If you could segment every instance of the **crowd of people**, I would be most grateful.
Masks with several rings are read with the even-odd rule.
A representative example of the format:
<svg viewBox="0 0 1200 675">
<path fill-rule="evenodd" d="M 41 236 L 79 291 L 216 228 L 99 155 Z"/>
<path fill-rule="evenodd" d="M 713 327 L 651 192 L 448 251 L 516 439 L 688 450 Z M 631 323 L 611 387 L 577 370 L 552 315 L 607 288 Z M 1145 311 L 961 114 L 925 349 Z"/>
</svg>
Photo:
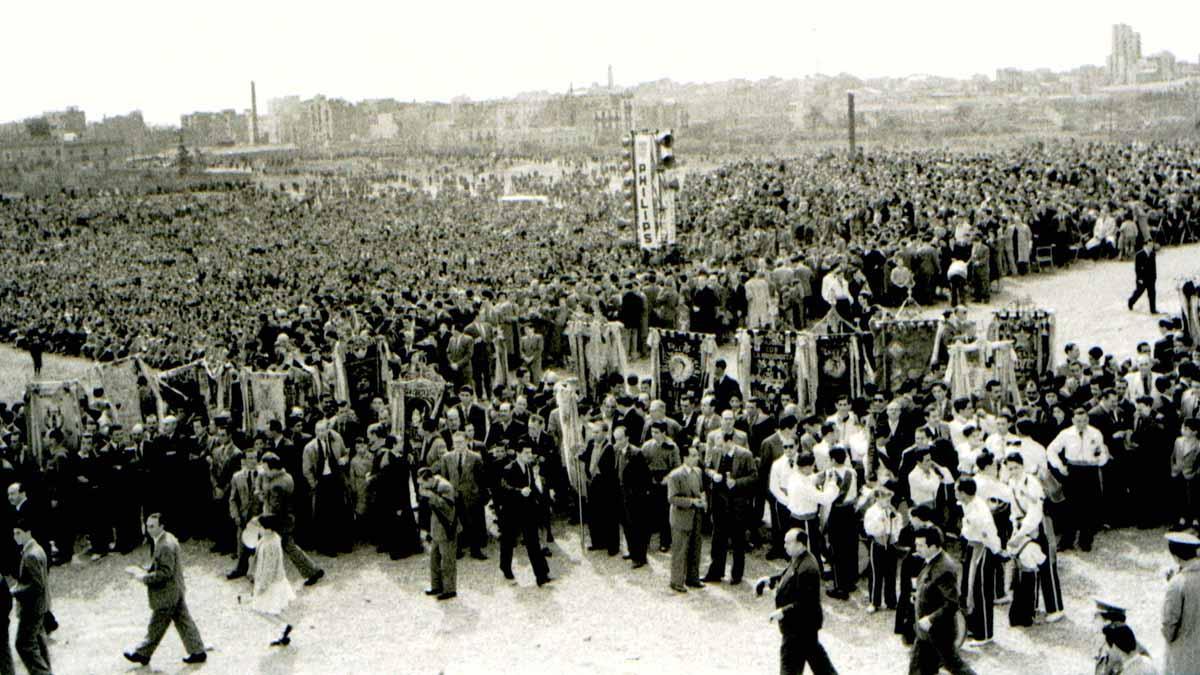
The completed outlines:
<svg viewBox="0 0 1200 675">
<path fill-rule="evenodd" d="M 449 383 L 443 402 L 410 433 L 398 433 L 382 397 L 358 412 L 330 388 L 258 430 L 225 413 L 181 418 L 181 410 L 127 429 L 113 424 L 101 390 L 89 397 L 78 451 L 51 431 L 42 457 L 33 452 L 25 404 L 0 408 L 0 474 L 15 510 L 6 514 L 43 547 L 51 564 L 136 549 L 149 513 L 184 541 L 200 537 L 235 560 L 228 578 L 246 576 L 251 558 L 241 536 L 253 521 L 278 534 L 280 551 L 310 584 L 325 573 L 301 548 L 333 557 L 367 544 L 397 560 L 430 550 L 431 597 L 455 599 L 458 559 L 486 560 L 496 540 L 501 574 L 512 581 L 514 548 L 521 542 L 539 587 L 554 580 L 547 557 L 555 528 L 584 516 L 590 550 L 645 567 L 653 544 L 671 556 L 670 588 L 680 593 L 725 581 L 741 583 L 749 550 L 777 559 L 810 552 L 828 597 L 845 603 L 865 588 L 868 612 L 895 611 L 894 631 L 914 649 L 914 673 L 961 665 L 933 635 L 913 593 L 933 547 L 963 561 L 954 583 L 970 639 L 980 648 L 995 637 L 994 607 L 1008 603 L 1008 625 L 1023 628 L 1063 617 L 1056 558 L 1064 550 L 1091 551 L 1103 527 L 1200 527 L 1200 353 L 1175 320 L 1163 318 L 1161 339 L 1125 361 L 1068 344 L 1063 365 L 1026 384 L 1016 401 L 992 383 L 972 397 L 952 399 L 935 373 L 891 395 L 869 384 L 864 398 L 840 398 L 827 418 L 779 401 L 754 400 L 719 361 L 714 381 L 670 412 L 641 377 L 607 383 L 602 396 L 581 400 L 579 428 L 558 404 L 555 367 L 570 358 L 564 332 L 571 317 L 600 315 L 624 323 L 635 352 L 644 351 L 647 326 L 726 334 L 738 327 L 801 327 L 833 308 L 865 326 L 879 301 L 985 298 L 995 278 L 1028 272 L 1033 249 L 1049 244 L 1061 263 L 1074 255 L 1119 256 L 1149 244 L 1190 240 L 1200 205 L 1195 154 L 1183 147 L 1090 145 L 1034 148 L 983 156 L 919 153 L 879 156 L 850 166 L 835 157 L 733 164 L 684 185 L 680 248 L 664 259 L 618 245 L 609 175 L 580 169 L 554 181 L 530 175 L 514 179 L 524 189 L 552 194 L 559 207 L 502 204 L 494 198 L 502 188 L 448 179 L 436 196 L 400 187 L 350 195 L 336 180 L 312 188 L 304 197 L 248 188 L 223 194 L 139 196 L 98 194 L 0 204 L 1 241 L 0 330 L 30 347 L 108 361 L 133 354 L 162 369 L 205 356 L 260 370 L 330 362 L 337 341 L 382 337 L 391 349 L 393 373 L 426 362 Z M 1174 657 L 1200 666 L 1187 641 L 1168 641 Z M 564 457 L 563 436 L 580 433 L 584 451 Z M 23 567 L 13 554 L 0 559 L 7 572 Z M 862 575 L 859 546 L 866 543 L 869 565 Z"/>
</svg>

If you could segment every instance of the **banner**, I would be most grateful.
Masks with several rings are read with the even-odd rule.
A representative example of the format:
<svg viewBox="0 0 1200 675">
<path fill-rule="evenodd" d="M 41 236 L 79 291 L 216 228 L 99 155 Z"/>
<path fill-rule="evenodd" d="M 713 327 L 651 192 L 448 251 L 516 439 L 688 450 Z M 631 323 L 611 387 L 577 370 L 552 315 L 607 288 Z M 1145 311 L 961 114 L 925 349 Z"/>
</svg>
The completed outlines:
<svg viewBox="0 0 1200 675">
<path fill-rule="evenodd" d="M 746 330 L 738 330 L 739 364 L 739 373 L 748 387 L 749 395 L 763 402 L 767 410 L 773 414 L 779 411 L 780 395 L 785 392 L 794 393 L 797 386 L 797 355 L 800 333 L 791 331 Z"/>
<path fill-rule="evenodd" d="M 651 371 L 653 375 L 652 390 L 655 398 L 660 399 L 666 404 L 668 415 L 677 416 L 682 409 L 682 402 L 687 396 L 700 394 L 711 380 L 710 366 L 711 356 L 716 350 L 715 340 L 711 334 L 651 329 L 648 343 L 651 347 Z"/>
<path fill-rule="evenodd" d="M 937 357 L 937 346 L 939 329 L 942 322 L 938 319 L 886 319 L 872 323 L 876 368 L 876 383 L 880 391 L 890 395 L 898 390 L 913 372 L 920 374 L 919 381 L 933 366 Z"/>
<path fill-rule="evenodd" d="M 1014 367 L 1015 357 L 1011 342 L 1006 341 L 988 342 L 983 340 L 969 343 L 960 343 L 950 346 L 950 359 L 945 378 L 953 398 L 968 397 L 981 394 L 988 380 L 995 379 L 1001 383 L 1006 402 L 1015 405 L 1020 405 L 1020 393 L 1016 380 Z"/>
<path fill-rule="evenodd" d="M 390 355 L 386 342 L 381 336 L 372 340 L 355 338 L 348 342 L 339 341 L 334 347 L 334 358 L 336 374 L 336 395 L 339 400 L 348 401 L 360 419 L 370 419 L 370 400 L 376 396 L 383 398 L 387 396 L 388 366 Z"/>
<path fill-rule="evenodd" d="M 1031 380 L 1038 382 L 1052 369 L 1054 356 L 1055 320 L 1053 312 L 1039 309 L 1002 309 L 993 311 L 993 319 L 988 332 L 989 338 L 994 341 L 1010 341 L 1012 345 L 1015 375 L 1019 385 L 1023 386 L 1025 382 Z"/>
<path fill-rule="evenodd" d="M 210 415 L 210 398 L 216 386 L 209 376 L 208 370 L 203 361 L 195 361 L 158 374 L 159 389 L 165 408 L 175 413 L 181 418 L 200 419 L 207 425 Z"/>
<path fill-rule="evenodd" d="M 578 411 L 578 397 L 574 381 L 561 381 L 555 385 L 556 414 L 560 416 L 560 426 L 562 437 L 560 449 L 562 465 L 565 467 L 570 485 L 583 498 L 587 498 L 587 480 L 584 467 L 578 457 L 586 447 L 581 420 Z"/>
<path fill-rule="evenodd" d="M 244 430 L 248 432 L 265 431 L 270 421 L 275 418 L 286 425 L 286 414 L 287 410 L 285 390 L 286 373 L 266 372 L 255 372 L 243 369 L 241 376 Z"/>
<path fill-rule="evenodd" d="M 1194 344 L 1200 341 L 1200 279 L 1184 281 L 1179 288 L 1181 299 L 1181 311 L 1185 334 L 1192 339 Z"/>
<path fill-rule="evenodd" d="M 295 407 L 306 408 L 310 400 L 319 401 L 320 397 L 320 380 L 319 375 L 315 368 L 296 362 L 286 372 L 287 376 L 284 383 L 285 391 L 285 401 L 288 409 Z"/>
<path fill-rule="evenodd" d="M 390 381 L 387 385 L 387 398 L 389 405 L 392 434 L 399 440 L 406 443 L 407 448 L 417 450 L 421 449 L 421 428 L 426 419 L 436 419 L 440 416 L 446 384 L 440 377 L 427 376 L 422 378 Z"/>
<path fill-rule="evenodd" d="M 94 365 L 88 379 L 104 389 L 106 399 L 113 405 L 113 411 L 110 415 L 114 421 L 127 430 L 144 421 L 142 410 L 143 396 L 147 399 L 147 409 L 157 411 L 158 406 L 156 381 L 145 364 L 137 357 L 127 357 L 115 361 Z M 146 384 L 139 388 L 138 381 L 139 377 L 143 378 Z"/>
<path fill-rule="evenodd" d="M 623 334 L 624 326 L 619 322 L 583 315 L 578 315 L 569 321 L 564 334 L 568 337 L 571 354 L 571 368 L 579 383 L 581 397 L 596 400 L 607 391 L 604 380 L 613 372 L 622 376 L 628 372 L 628 356 L 625 349 Z"/>
<path fill-rule="evenodd" d="M 26 388 L 29 401 L 29 407 L 27 420 L 29 441 L 40 466 L 44 466 L 45 453 L 48 446 L 47 436 L 56 429 L 62 432 L 65 446 L 73 452 L 78 451 L 83 427 L 81 403 L 85 396 L 83 389 L 77 380 L 55 382 L 36 382 L 28 383 Z"/>
</svg>

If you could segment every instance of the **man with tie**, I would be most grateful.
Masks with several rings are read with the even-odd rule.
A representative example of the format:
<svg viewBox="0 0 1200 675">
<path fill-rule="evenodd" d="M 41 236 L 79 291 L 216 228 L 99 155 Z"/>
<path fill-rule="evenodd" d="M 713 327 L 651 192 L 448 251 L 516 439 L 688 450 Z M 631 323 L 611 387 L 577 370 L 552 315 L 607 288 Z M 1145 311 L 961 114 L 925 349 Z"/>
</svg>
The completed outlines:
<svg viewBox="0 0 1200 675">
<path fill-rule="evenodd" d="M 346 497 L 349 454 L 342 439 L 332 429 L 327 420 L 320 420 L 315 425 L 316 437 L 306 445 L 303 451 L 303 476 L 313 496 L 312 503 L 313 540 L 316 549 L 326 556 L 335 557 L 339 553 L 347 553 L 351 550 L 350 535 L 350 514 Z"/>
<path fill-rule="evenodd" d="M 707 505 L 703 492 L 700 464 L 700 449 L 693 445 L 683 459 L 683 463 L 668 474 L 666 478 L 668 503 L 670 507 L 671 547 L 671 567 L 670 588 L 681 593 L 687 593 L 687 587 L 698 588 L 704 587 L 699 577 L 699 568 L 701 548 L 701 517 Z"/>
<path fill-rule="evenodd" d="M 1156 250 L 1157 246 L 1153 240 L 1147 238 L 1142 249 L 1139 250 L 1135 256 L 1135 289 L 1127 304 L 1131 310 L 1144 291 L 1148 295 L 1151 314 L 1157 314 L 1156 303 L 1156 292 L 1155 288 L 1157 275 L 1156 256 Z"/>
<path fill-rule="evenodd" d="M 540 502 L 543 498 L 541 478 L 536 471 L 532 447 L 520 447 L 515 460 L 505 466 L 500 478 L 500 489 L 505 501 L 501 526 L 501 543 L 500 568 L 507 580 L 515 579 L 511 568 L 513 550 L 518 536 L 522 538 L 538 587 L 543 586 L 551 581 L 548 567 L 539 542 Z"/>
<path fill-rule="evenodd" d="M 735 397 L 740 399 L 744 398 L 742 394 L 740 383 L 733 377 L 727 374 L 727 362 L 723 359 L 717 359 L 714 365 L 713 395 L 715 408 L 718 413 L 728 410 L 731 405 L 731 400 Z"/>
<path fill-rule="evenodd" d="M 803 530 L 794 527 L 785 534 L 784 545 L 790 560 L 788 567 L 780 574 L 760 579 L 756 582 L 756 593 L 761 595 L 768 586 L 775 590 L 775 609 L 769 617 L 770 622 L 778 622 L 782 638 L 780 650 L 780 672 L 786 675 L 801 675 L 807 665 L 815 675 L 831 674 L 836 675 L 836 671 L 819 639 L 819 632 L 823 624 L 823 614 L 820 597 L 821 577 L 819 566 L 808 550 L 807 536 Z"/>
<path fill-rule="evenodd" d="M 488 560 L 482 549 L 487 544 L 487 533 L 485 525 L 484 506 L 486 499 L 483 483 L 484 479 L 482 456 L 470 448 L 467 433 L 460 431 L 452 435 L 453 450 L 442 457 L 434 468 L 434 472 L 447 479 L 454 489 L 459 520 L 462 524 L 458 553 L 459 558 L 463 557 L 462 552 L 466 547 L 470 547 L 472 559 Z"/>
<path fill-rule="evenodd" d="M 734 444 L 734 437 L 731 432 L 721 437 L 714 448 L 709 451 L 707 474 L 711 493 L 713 528 L 710 553 L 711 561 L 704 581 L 720 582 L 724 576 L 727 554 L 732 547 L 733 559 L 730 584 L 741 583 L 744 568 L 745 544 L 745 532 L 753 502 L 753 495 L 757 475 L 754 458 L 746 448 Z"/>
<path fill-rule="evenodd" d="M 48 574 L 48 561 L 43 549 L 33 537 L 32 525 L 23 519 L 18 519 L 13 528 L 13 538 L 20 551 L 20 560 L 17 574 L 10 584 L 12 595 L 19 603 L 18 626 L 15 645 L 17 653 L 30 675 L 50 675 L 51 669 L 43 618 L 49 608 Z"/>
<path fill-rule="evenodd" d="M 131 662 L 147 665 L 169 626 L 173 623 L 188 653 L 183 662 L 189 664 L 199 664 L 207 660 L 204 643 L 187 607 L 185 596 L 185 585 L 178 541 L 173 535 L 165 530 L 159 514 L 150 514 L 146 521 L 146 531 L 151 541 L 151 562 L 143 571 L 138 571 L 136 578 L 146 585 L 152 614 L 146 637 L 134 650 L 124 653 L 125 658 Z"/>
</svg>

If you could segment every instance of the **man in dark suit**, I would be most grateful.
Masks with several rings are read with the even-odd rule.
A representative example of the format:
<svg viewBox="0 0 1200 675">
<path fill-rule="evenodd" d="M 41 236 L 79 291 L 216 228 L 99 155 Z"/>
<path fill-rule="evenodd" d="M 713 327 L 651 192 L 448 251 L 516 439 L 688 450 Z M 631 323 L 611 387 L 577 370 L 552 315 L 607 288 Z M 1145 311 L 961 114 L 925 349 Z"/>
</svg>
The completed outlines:
<svg viewBox="0 0 1200 675">
<path fill-rule="evenodd" d="M 586 517 L 590 534 L 590 543 L 588 550 L 607 550 L 610 556 L 616 556 L 620 551 L 619 511 L 621 507 L 620 481 L 616 466 L 616 452 L 601 422 L 597 424 L 595 433 L 589 440 L 586 450 L 580 456 L 581 463 L 587 470 Z"/>
<path fill-rule="evenodd" d="M 639 447 L 626 442 L 624 427 L 618 427 L 614 434 L 614 442 L 616 446 L 618 472 L 620 476 L 623 508 L 623 525 L 625 532 L 629 558 L 634 569 L 644 567 L 647 563 L 647 551 L 654 514 L 651 498 L 651 478 L 649 466 L 645 455 Z"/>
<path fill-rule="evenodd" d="M 1151 314 L 1157 314 L 1156 303 L 1156 280 L 1157 276 L 1156 253 L 1156 245 L 1152 240 L 1147 239 L 1142 249 L 1139 250 L 1135 256 L 1135 290 L 1127 302 L 1130 311 L 1143 292 L 1147 293 Z"/>
<path fill-rule="evenodd" d="M 740 382 L 727 374 L 727 362 L 723 359 L 718 359 L 714 365 L 714 378 L 713 391 L 715 407 L 718 413 L 723 412 L 731 407 L 730 401 L 735 397 L 743 398 Z"/>
<path fill-rule="evenodd" d="M 283 460 L 272 452 L 266 452 L 261 459 L 266 468 L 262 484 L 264 506 L 260 521 L 263 527 L 274 530 L 280 535 L 282 548 L 284 553 L 305 579 L 305 584 L 310 586 L 318 582 L 325 574 L 293 540 L 293 535 L 296 521 L 293 513 L 294 503 L 295 482 L 290 474 L 284 470 Z"/>
<path fill-rule="evenodd" d="M 916 554 L 925 561 L 916 583 L 915 596 L 915 639 L 911 655 L 909 671 L 910 675 L 935 675 L 941 667 L 953 674 L 963 673 L 973 675 L 974 671 L 963 661 L 958 648 L 960 629 L 958 624 L 961 613 L 959 583 L 960 565 L 943 550 L 943 538 L 940 530 L 930 527 L 915 531 L 913 537 Z"/>
<path fill-rule="evenodd" d="M 817 675 L 837 673 L 819 639 L 819 632 L 824 622 L 820 596 L 821 584 L 820 569 L 815 559 L 809 552 L 806 531 L 795 527 L 785 534 L 784 547 L 790 558 L 788 568 L 776 575 L 756 581 L 756 593 L 761 595 L 767 586 L 775 590 L 775 610 L 770 616 L 770 620 L 778 623 L 782 638 L 780 651 L 781 673 L 801 675 L 807 665 Z"/>
<path fill-rule="evenodd" d="M 713 531 L 711 543 L 711 563 L 704 580 L 718 582 L 724 576 L 727 553 L 732 546 L 733 560 L 730 581 L 733 585 L 740 583 L 744 569 L 745 543 L 745 531 L 752 506 L 757 474 L 754 458 L 747 449 L 733 444 L 733 434 L 729 433 L 721 438 L 715 452 L 710 451 L 707 463 L 712 500 Z"/>
<path fill-rule="evenodd" d="M 614 416 L 614 429 L 619 426 L 625 429 L 630 443 L 637 446 L 642 444 L 646 425 L 645 418 L 635 406 L 635 399 L 627 394 L 616 397 L 616 412 Z"/>
<path fill-rule="evenodd" d="M 533 450 L 529 447 L 522 447 L 514 460 L 505 467 L 501 475 L 500 488 L 504 497 L 501 527 L 501 550 L 500 567 L 506 579 L 510 580 L 514 578 L 511 568 L 513 550 L 518 536 L 522 538 L 539 588 L 551 581 L 548 565 L 542 552 L 538 537 L 542 492 L 541 478 L 536 474 Z"/>
<path fill-rule="evenodd" d="M 17 575 L 11 584 L 13 597 L 19 602 L 18 625 L 16 640 L 16 650 L 30 675 L 50 675 L 51 667 L 43 620 L 49 606 L 48 575 L 48 561 L 44 550 L 33 537 L 31 524 L 19 519 L 13 527 L 14 542 L 22 550 Z"/>
<path fill-rule="evenodd" d="M 671 543 L 671 567 L 670 588 L 684 594 L 688 586 L 700 589 L 703 585 L 699 578 L 699 566 L 701 550 L 701 524 L 703 512 L 707 507 L 703 491 L 702 471 L 700 467 L 700 449 L 692 446 L 683 459 L 683 464 L 669 473 L 666 478 L 668 500 L 670 507 L 669 521 L 672 532 Z"/>
<path fill-rule="evenodd" d="M 204 643 L 186 605 L 185 595 L 186 591 L 178 541 L 175 536 L 165 530 L 160 515 L 155 513 L 148 516 L 146 522 L 146 531 L 151 541 L 152 562 L 136 577 L 147 586 L 149 602 L 152 614 L 146 637 L 134 650 L 124 653 L 125 659 L 146 666 L 169 626 L 173 623 L 189 655 L 182 660 L 189 664 L 204 663 L 207 658 Z"/>
</svg>

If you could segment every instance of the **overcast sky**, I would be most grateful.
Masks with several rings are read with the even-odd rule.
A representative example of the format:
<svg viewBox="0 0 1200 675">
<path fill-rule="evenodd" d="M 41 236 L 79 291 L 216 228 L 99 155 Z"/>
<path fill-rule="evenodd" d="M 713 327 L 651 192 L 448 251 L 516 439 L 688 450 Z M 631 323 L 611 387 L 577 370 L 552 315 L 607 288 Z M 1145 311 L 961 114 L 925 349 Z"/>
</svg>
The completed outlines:
<svg viewBox="0 0 1200 675">
<path fill-rule="evenodd" d="M 1128 23 L 1142 35 L 1143 53 L 1171 50 L 1178 58 L 1193 62 L 1200 58 L 1200 2 L 1189 0 L 1010 0 L 984 3 L 959 0 L 841 2 L 737 0 L 719 2 L 615 0 L 582 3 L 557 0 L 465 3 L 451 0 L 343 0 L 319 3 L 265 0 L 203 0 L 188 3 L 141 0 L 69 0 L 47 3 L 13 0 L 2 11 L 0 122 L 21 119 L 72 105 L 81 106 L 91 120 L 140 108 L 150 124 L 178 124 L 181 112 L 249 107 L 249 80 L 257 80 L 260 113 L 271 98 L 288 95 L 445 101 L 460 95 L 482 100 L 536 90 L 560 91 L 604 81 L 610 63 L 619 86 L 663 78 L 689 82 L 847 72 L 861 77 L 930 74 L 965 77 L 980 73 L 992 76 L 999 67 L 1068 69 L 1083 64 L 1103 65 L 1110 48 L 1112 23 Z"/>
</svg>

